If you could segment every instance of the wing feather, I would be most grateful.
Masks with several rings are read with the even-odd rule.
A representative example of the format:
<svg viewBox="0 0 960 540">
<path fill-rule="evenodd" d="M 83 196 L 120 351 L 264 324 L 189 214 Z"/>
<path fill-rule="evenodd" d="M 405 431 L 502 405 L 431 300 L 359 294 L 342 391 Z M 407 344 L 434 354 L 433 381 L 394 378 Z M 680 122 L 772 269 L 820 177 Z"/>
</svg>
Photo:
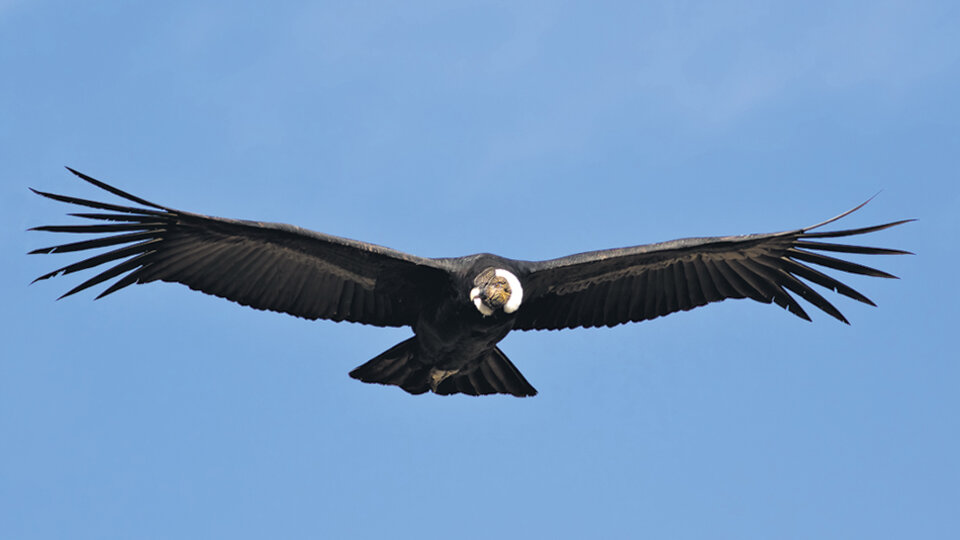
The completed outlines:
<svg viewBox="0 0 960 540">
<path fill-rule="evenodd" d="M 866 304 L 875 305 L 865 295 L 814 267 L 818 266 L 853 274 L 887 278 L 896 277 L 884 271 L 823 253 L 870 255 L 909 254 L 903 250 L 810 240 L 854 236 L 881 231 L 913 220 L 901 220 L 874 226 L 832 231 L 811 231 L 843 218 L 861 206 L 812 227 L 776 233 L 725 237 L 693 238 L 655 244 L 584 253 L 547 261 L 525 262 L 525 301 L 518 312 L 515 328 L 529 330 L 614 325 L 645 320 L 731 298 L 748 298 L 765 303 L 774 303 L 801 318 L 811 319 L 794 295 L 844 323 L 849 322 L 838 309 L 810 285 L 817 285 Z"/>
<path fill-rule="evenodd" d="M 304 318 L 342 320 L 384 326 L 413 325 L 425 295 L 435 294 L 449 278 L 450 265 L 442 260 L 417 257 L 375 245 L 309 231 L 289 225 L 225 219 L 181 211 L 152 203 L 70 169 L 75 174 L 96 187 L 144 207 L 125 206 L 33 190 L 39 195 L 60 202 L 96 209 L 104 212 L 75 212 L 73 216 L 100 222 L 95 224 L 38 226 L 31 230 L 59 233 L 95 234 L 93 238 L 33 250 L 31 254 L 70 253 L 114 247 L 109 251 L 99 253 L 38 277 L 36 281 L 89 269 L 119 261 L 65 293 L 66 297 L 114 278 L 120 277 L 97 297 L 103 297 L 135 283 L 161 281 L 182 283 L 188 287 L 259 309 L 282 312 Z"/>
<path fill-rule="evenodd" d="M 845 272 L 877 277 L 892 278 L 896 277 L 890 274 L 877 269 L 812 252 L 798 249 L 789 249 L 786 254 L 792 258 L 807 262 L 824 266 Z"/>
<path fill-rule="evenodd" d="M 700 288 L 704 293 L 704 303 L 716 301 L 722 299 L 723 295 L 718 291 L 716 283 L 711 278 L 707 265 L 699 255 L 693 259 L 692 264 L 696 272 Z"/>
</svg>

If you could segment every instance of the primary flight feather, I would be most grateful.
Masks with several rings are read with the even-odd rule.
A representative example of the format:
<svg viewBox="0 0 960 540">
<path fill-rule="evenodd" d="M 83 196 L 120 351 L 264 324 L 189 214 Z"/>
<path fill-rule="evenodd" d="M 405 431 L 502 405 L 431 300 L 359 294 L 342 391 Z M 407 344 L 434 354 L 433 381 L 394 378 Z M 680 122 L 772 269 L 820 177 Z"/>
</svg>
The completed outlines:
<svg viewBox="0 0 960 540">
<path fill-rule="evenodd" d="M 607 326 L 646 320 L 730 298 L 747 298 L 778 305 L 804 319 L 811 320 L 793 294 L 846 324 L 846 317 L 807 282 L 874 306 L 867 297 L 814 267 L 819 266 L 850 273 L 889 278 L 889 273 L 822 253 L 906 254 L 900 250 L 822 241 L 883 230 L 912 220 L 903 220 L 870 227 L 826 232 L 813 231 L 860 209 L 863 205 L 811 227 L 775 233 L 686 239 L 647 245 L 583 253 L 546 261 L 521 261 L 485 254 L 454 258 L 422 258 L 376 245 L 310 231 L 290 225 L 218 218 L 182 211 L 149 202 L 69 168 L 78 177 L 140 207 L 111 204 L 33 190 L 42 197 L 97 210 L 69 214 L 98 222 L 94 224 L 37 227 L 31 230 L 100 235 L 94 238 L 33 250 L 31 254 L 72 252 L 101 248 L 115 248 L 38 277 L 36 281 L 104 265 L 109 267 L 68 291 L 62 298 L 117 277 L 97 299 L 135 283 L 174 282 L 258 309 L 281 312 L 309 319 L 325 319 L 383 326 L 411 326 L 414 335 L 349 373 L 361 381 L 400 386 L 409 393 L 536 395 L 536 391 L 496 345 L 511 331 Z"/>
</svg>

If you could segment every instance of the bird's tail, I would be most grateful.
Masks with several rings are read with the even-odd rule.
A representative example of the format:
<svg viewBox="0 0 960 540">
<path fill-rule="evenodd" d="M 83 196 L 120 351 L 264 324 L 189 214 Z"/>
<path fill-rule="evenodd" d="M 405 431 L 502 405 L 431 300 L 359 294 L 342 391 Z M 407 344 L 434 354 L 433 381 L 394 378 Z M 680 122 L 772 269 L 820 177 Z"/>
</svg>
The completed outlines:
<svg viewBox="0 0 960 540">
<path fill-rule="evenodd" d="M 350 372 L 350 376 L 364 382 L 398 386 L 412 394 L 420 394 L 430 391 L 442 395 L 461 393 L 470 395 L 509 394 L 520 397 L 532 396 L 538 393 L 498 348 L 491 349 L 471 370 L 447 371 L 425 365 L 419 361 L 417 337 L 413 337 L 398 344 Z"/>
</svg>

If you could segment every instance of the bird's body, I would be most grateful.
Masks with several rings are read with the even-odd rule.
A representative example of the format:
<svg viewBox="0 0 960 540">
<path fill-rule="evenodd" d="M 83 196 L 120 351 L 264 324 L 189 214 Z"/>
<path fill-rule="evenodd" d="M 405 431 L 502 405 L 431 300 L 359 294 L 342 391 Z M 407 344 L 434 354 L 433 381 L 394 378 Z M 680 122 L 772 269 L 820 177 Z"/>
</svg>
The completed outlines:
<svg viewBox="0 0 960 540">
<path fill-rule="evenodd" d="M 533 395 L 537 393 L 496 346 L 513 329 L 516 319 L 516 311 L 508 312 L 506 298 L 498 308 L 487 308 L 480 297 L 477 278 L 508 271 L 514 281 L 523 273 L 515 262 L 488 253 L 463 258 L 438 260 L 450 270 L 450 282 L 429 292 L 413 327 L 415 337 L 354 370 L 351 375 L 366 382 L 386 382 L 397 385 L 412 393 L 420 393 L 428 389 L 443 394 L 462 392 L 480 394 L 505 392 L 520 396 Z M 518 292 L 515 287 L 507 295 L 516 298 Z"/>
<path fill-rule="evenodd" d="M 39 249 L 31 253 L 71 252 L 115 246 L 123 246 L 43 275 L 38 280 L 121 261 L 70 290 L 64 297 L 119 276 L 98 298 L 134 283 L 171 281 L 248 306 L 314 319 L 357 322 L 379 326 L 410 326 L 415 335 L 355 369 L 350 376 L 365 381 L 399 386 L 411 393 L 536 395 L 536 391 L 496 345 L 511 331 L 606 326 L 646 320 L 729 298 L 747 298 L 777 304 L 804 319 L 810 319 L 791 292 L 845 323 L 843 315 L 802 279 L 872 305 L 867 297 L 809 265 L 879 277 L 894 277 L 884 272 L 820 253 L 899 254 L 900 250 L 829 243 L 819 240 L 875 232 L 904 222 L 831 232 L 810 232 L 858 209 L 811 227 L 769 234 L 685 239 L 664 243 L 583 253 L 546 261 L 519 261 L 488 254 L 436 259 L 418 257 L 375 245 L 318 233 L 288 225 L 226 219 L 180 211 L 141 199 L 71 169 L 85 181 L 146 208 L 129 207 L 40 192 L 45 197 L 107 212 L 71 214 L 99 224 L 36 227 L 45 231 L 104 235 L 92 239 Z"/>
<path fill-rule="evenodd" d="M 455 275 L 455 286 L 442 293 L 439 298 L 424 307 L 413 327 L 415 335 L 421 339 L 419 350 L 422 356 L 430 365 L 442 370 L 460 370 L 473 362 L 500 341 L 512 330 L 515 316 L 501 311 L 486 315 L 480 312 L 472 302 L 464 302 L 462 291 L 472 289 L 473 276 L 478 275 L 491 264 L 486 261 L 487 266 L 483 268 L 471 266 L 466 274 Z M 487 260 L 486 256 L 477 260 Z"/>
</svg>

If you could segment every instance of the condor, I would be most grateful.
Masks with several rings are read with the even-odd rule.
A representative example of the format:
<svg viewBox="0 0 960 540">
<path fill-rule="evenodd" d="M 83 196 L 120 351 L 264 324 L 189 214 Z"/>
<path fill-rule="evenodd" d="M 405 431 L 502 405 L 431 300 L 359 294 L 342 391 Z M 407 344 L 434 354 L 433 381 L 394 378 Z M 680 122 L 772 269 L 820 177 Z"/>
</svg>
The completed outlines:
<svg viewBox="0 0 960 540">
<path fill-rule="evenodd" d="M 873 306 L 867 297 L 811 265 L 816 265 L 854 274 L 893 278 L 885 272 L 821 253 L 828 252 L 872 255 L 909 253 L 899 250 L 826 242 L 821 239 L 867 234 L 912 221 L 904 220 L 868 227 L 828 232 L 812 232 L 857 210 L 860 206 L 814 226 L 776 233 L 685 239 L 655 244 L 583 253 L 546 261 L 511 260 L 487 253 L 455 258 L 422 258 L 372 244 L 323 234 L 288 225 L 210 217 L 152 203 L 69 168 L 83 180 L 141 207 L 131 207 L 36 191 L 43 197 L 99 211 L 70 214 L 99 222 L 92 224 L 35 227 L 39 231 L 98 234 L 95 238 L 39 249 L 30 253 L 58 253 L 121 246 L 40 276 L 36 281 L 120 261 L 68 291 L 62 298 L 119 276 L 97 299 L 135 283 L 174 282 L 257 309 L 275 311 L 309 319 L 358 322 L 377 326 L 411 326 L 414 335 L 352 371 L 350 376 L 365 382 L 398 386 L 410 393 L 534 396 L 536 391 L 496 345 L 511 331 L 608 326 L 647 320 L 730 298 L 745 298 L 778 305 L 804 319 L 811 320 L 792 293 L 846 324 L 845 316 L 807 283 L 815 284 Z"/>
</svg>

